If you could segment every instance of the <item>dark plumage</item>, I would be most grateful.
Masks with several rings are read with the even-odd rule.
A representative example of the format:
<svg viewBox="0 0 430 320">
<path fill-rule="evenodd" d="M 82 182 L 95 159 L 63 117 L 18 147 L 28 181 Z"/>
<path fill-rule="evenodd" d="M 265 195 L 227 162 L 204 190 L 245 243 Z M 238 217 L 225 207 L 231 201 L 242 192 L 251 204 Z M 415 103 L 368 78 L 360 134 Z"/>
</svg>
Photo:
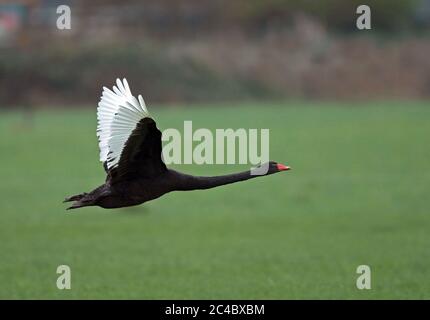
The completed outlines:
<svg viewBox="0 0 430 320">
<path fill-rule="evenodd" d="M 138 100 L 132 97 L 127 83 L 124 78 L 124 84 L 117 80 L 118 88 L 114 87 L 115 93 L 110 91 L 105 94 L 111 99 L 108 103 L 104 102 L 105 92 L 99 105 L 99 141 L 101 152 L 101 159 L 107 174 L 106 182 L 89 193 L 84 193 L 66 198 L 64 202 L 75 201 L 68 209 L 74 209 L 89 206 L 99 206 L 105 208 L 117 208 L 137 205 L 157 198 L 171 191 L 182 191 L 208 189 L 261 176 L 262 175 L 251 175 L 251 171 L 247 171 L 226 175 L 210 177 L 201 177 L 184 174 L 167 168 L 161 157 L 162 151 L 161 133 L 156 126 L 155 121 L 146 114 L 143 118 L 137 119 L 136 124 L 130 123 L 134 128 L 129 134 L 124 143 L 116 144 L 112 136 L 118 135 L 118 131 L 123 130 L 125 121 L 121 122 L 120 130 L 116 128 L 115 124 L 123 109 L 134 107 L 133 112 L 147 111 L 140 96 Z M 289 167 L 269 161 L 269 167 L 266 175 L 272 174 L 289 169 Z M 114 100 L 112 94 L 116 94 L 119 100 Z M 105 114 L 109 114 L 107 120 L 103 118 Z M 127 117 L 127 121 L 133 120 L 133 117 Z M 114 123 L 107 127 L 104 123 Z M 117 103 L 118 110 L 114 110 Z M 114 104 L 108 104 L 113 100 Z M 119 158 L 114 154 L 120 154 Z M 105 141 L 107 135 L 109 139 Z"/>
</svg>

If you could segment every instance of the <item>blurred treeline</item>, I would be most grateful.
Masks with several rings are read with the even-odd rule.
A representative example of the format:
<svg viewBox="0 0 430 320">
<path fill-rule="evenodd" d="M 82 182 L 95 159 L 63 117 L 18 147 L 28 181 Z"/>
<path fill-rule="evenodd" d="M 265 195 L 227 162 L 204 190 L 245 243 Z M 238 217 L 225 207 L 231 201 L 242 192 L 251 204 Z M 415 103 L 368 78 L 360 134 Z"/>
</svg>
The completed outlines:
<svg viewBox="0 0 430 320">
<path fill-rule="evenodd" d="M 361 5 L 369 5 L 372 11 L 372 23 L 375 29 L 382 33 L 386 32 L 412 30 L 428 27 L 430 22 L 430 5 L 428 1 L 412 0 L 371 0 L 367 1 L 359 0 L 325 0 L 321 1 L 305 0 L 269 0 L 265 1 L 255 0 L 241 0 L 232 2 L 236 4 L 235 16 L 240 17 L 249 24 L 254 26 L 263 25 L 270 25 L 274 22 L 280 25 L 287 24 L 298 12 L 305 13 L 323 22 L 325 26 L 331 30 L 338 32 L 349 32 L 356 31 L 354 22 L 356 18 L 356 8 Z"/>
<path fill-rule="evenodd" d="M 365 2 L 358 0 L 327 0 L 323 1 L 299 0 L 205 0 L 85 1 L 23 0 L 0 4 L 0 107 L 61 106 L 94 105 L 103 85 L 111 86 L 116 77 L 127 77 L 134 91 L 142 92 L 148 101 L 177 102 L 248 99 L 283 99 L 288 98 L 337 99 L 421 99 L 430 97 L 430 0 L 367 0 L 372 12 L 372 30 L 359 31 L 356 27 L 356 8 Z M 65 4 L 71 7 L 72 30 L 56 29 L 57 5 Z"/>
</svg>

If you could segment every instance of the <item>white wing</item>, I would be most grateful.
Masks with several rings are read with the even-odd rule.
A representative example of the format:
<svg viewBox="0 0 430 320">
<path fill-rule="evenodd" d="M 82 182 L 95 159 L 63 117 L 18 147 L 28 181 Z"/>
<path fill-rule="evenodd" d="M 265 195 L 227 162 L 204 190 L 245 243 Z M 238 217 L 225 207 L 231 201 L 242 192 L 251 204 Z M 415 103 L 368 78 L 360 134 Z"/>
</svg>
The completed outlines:
<svg viewBox="0 0 430 320">
<path fill-rule="evenodd" d="M 100 155 L 100 161 L 106 162 L 108 169 L 115 168 L 118 164 L 124 146 L 132 132 L 141 119 L 149 116 L 148 112 L 143 99 L 140 94 L 137 99 L 132 95 L 125 77 L 121 83 L 121 79 L 116 80 L 116 86 L 113 86 L 113 91 L 103 86 L 103 92 L 97 110 L 97 117 L 98 121 L 97 132 L 97 136 L 99 141 Z"/>
</svg>

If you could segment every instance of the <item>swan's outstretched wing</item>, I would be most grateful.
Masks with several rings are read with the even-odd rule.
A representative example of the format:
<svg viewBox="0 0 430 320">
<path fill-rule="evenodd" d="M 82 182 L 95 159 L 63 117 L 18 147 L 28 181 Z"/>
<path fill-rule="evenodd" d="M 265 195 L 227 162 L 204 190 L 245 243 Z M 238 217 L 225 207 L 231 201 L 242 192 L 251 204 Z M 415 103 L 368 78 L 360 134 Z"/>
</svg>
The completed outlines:
<svg viewBox="0 0 430 320">
<path fill-rule="evenodd" d="M 104 87 L 97 111 L 98 124 L 97 131 L 97 135 L 99 142 L 100 154 L 100 158 L 111 180 L 125 179 L 128 177 L 155 177 L 167 169 L 164 164 L 161 157 L 161 132 L 157 129 L 155 121 L 150 117 L 146 108 L 143 98 L 140 94 L 137 99 L 132 95 L 126 79 L 121 80 L 117 79 L 116 83 L 117 85 L 113 87 L 113 91 Z"/>
</svg>

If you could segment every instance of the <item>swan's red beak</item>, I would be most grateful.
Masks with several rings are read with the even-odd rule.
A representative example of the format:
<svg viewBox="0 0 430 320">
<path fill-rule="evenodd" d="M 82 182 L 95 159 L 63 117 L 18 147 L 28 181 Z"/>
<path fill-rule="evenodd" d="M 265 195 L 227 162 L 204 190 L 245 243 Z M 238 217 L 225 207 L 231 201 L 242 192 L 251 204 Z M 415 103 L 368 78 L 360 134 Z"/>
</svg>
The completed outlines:
<svg viewBox="0 0 430 320">
<path fill-rule="evenodd" d="M 282 164 L 277 164 L 277 167 L 279 171 L 283 171 L 290 170 L 290 167 L 288 166 L 286 166 Z"/>
</svg>

